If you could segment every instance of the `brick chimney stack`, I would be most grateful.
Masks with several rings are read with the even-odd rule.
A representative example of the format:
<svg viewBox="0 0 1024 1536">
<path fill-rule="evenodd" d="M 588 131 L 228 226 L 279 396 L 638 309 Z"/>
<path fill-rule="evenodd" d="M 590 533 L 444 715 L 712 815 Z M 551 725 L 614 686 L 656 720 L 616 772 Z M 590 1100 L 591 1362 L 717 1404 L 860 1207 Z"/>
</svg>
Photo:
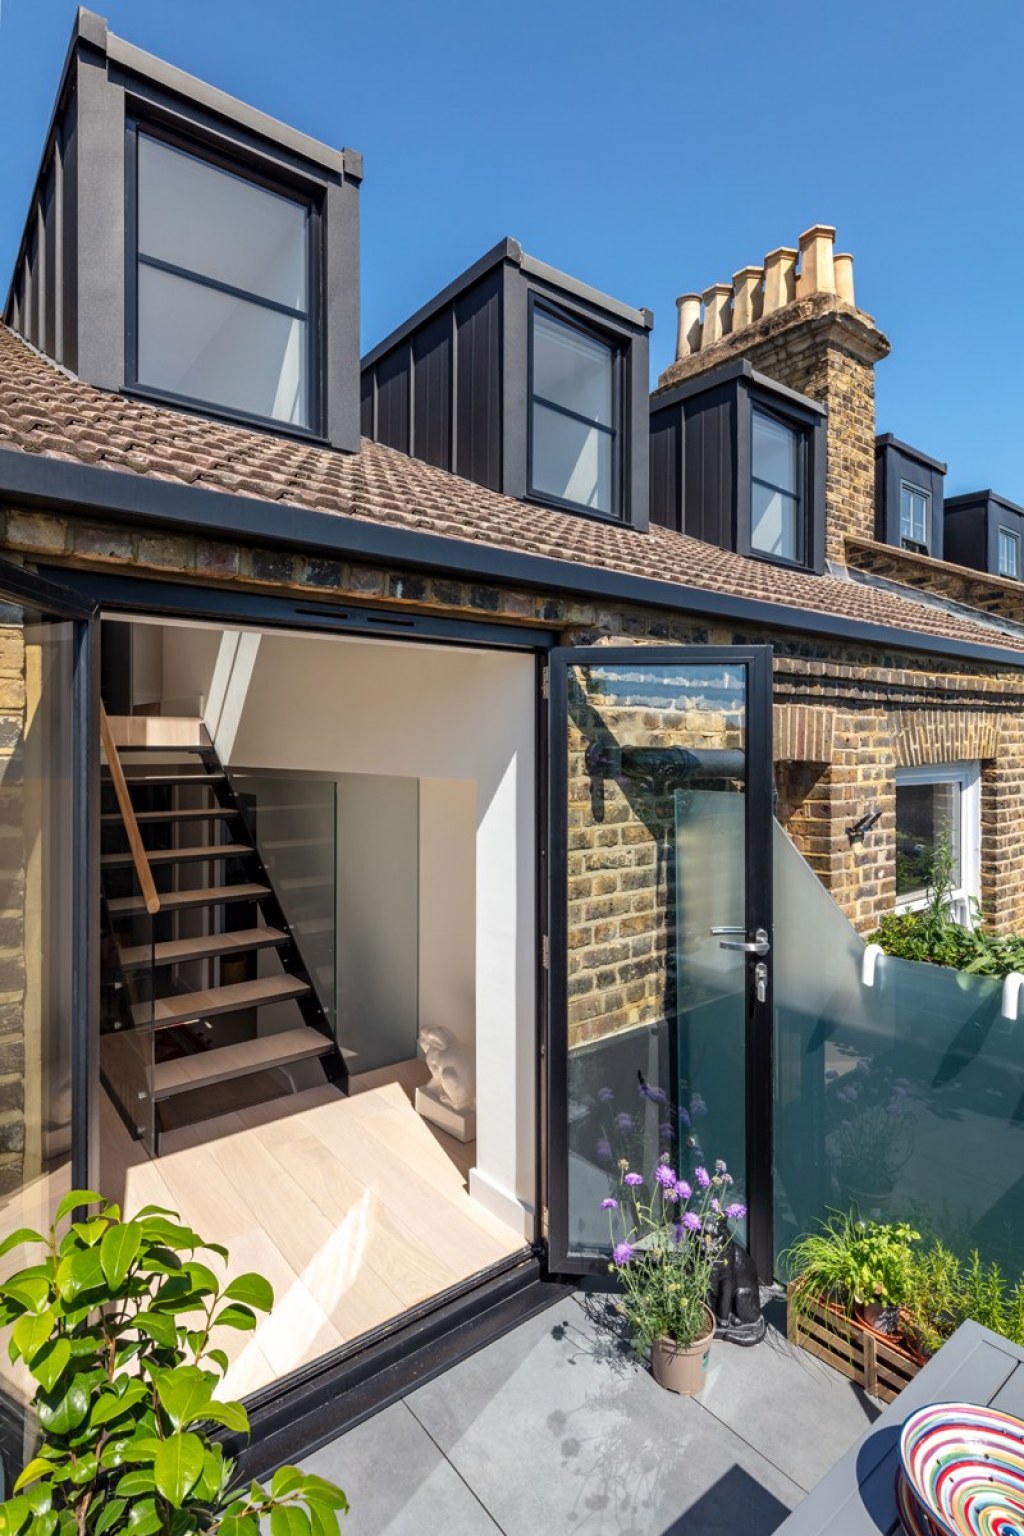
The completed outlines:
<svg viewBox="0 0 1024 1536">
<path fill-rule="evenodd" d="M 827 405 L 826 556 L 831 563 L 845 565 L 845 535 L 875 536 L 875 414 L 874 365 L 890 353 L 890 343 L 870 316 L 855 306 L 852 255 L 834 253 L 835 229 L 817 224 L 800 236 L 797 249 L 782 247 L 768 253 L 761 268 L 741 267 L 731 285 L 717 284 L 705 290 L 703 323 L 696 293 L 681 299 L 676 361 L 659 377 L 659 391 L 743 357 L 762 374 Z"/>
</svg>

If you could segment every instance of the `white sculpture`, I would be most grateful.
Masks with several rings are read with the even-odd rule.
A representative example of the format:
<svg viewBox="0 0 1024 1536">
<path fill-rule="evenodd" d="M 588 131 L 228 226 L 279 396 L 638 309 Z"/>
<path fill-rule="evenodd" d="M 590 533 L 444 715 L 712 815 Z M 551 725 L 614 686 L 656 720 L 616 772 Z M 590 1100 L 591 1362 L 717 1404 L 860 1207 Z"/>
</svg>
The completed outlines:
<svg viewBox="0 0 1024 1536">
<path fill-rule="evenodd" d="M 475 1099 L 474 1066 L 470 1050 L 458 1040 L 451 1030 L 443 1026 L 426 1026 L 419 1032 L 418 1042 L 425 1055 L 426 1064 L 431 1074 L 431 1082 L 428 1089 L 440 1103 L 460 1112 L 471 1110 Z"/>
</svg>

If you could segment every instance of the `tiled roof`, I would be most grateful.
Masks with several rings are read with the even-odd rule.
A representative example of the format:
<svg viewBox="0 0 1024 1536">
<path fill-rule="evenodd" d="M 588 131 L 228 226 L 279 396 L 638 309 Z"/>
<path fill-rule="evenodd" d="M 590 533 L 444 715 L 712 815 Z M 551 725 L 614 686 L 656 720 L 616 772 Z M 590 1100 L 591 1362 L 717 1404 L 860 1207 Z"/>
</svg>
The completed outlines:
<svg viewBox="0 0 1024 1536">
<path fill-rule="evenodd" d="M 168 480 L 431 534 L 769 603 L 944 638 L 1024 651 L 1024 639 L 862 583 L 793 571 L 751 560 L 683 535 L 654 527 L 646 534 L 580 516 L 524 504 L 365 439 L 358 454 L 347 454 L 266 432 L 219 424 L 203 417 L 130 399 L 85 385 L 48 361 L 0 323 L 0 447 L 135 475 Z"/>
</svg>

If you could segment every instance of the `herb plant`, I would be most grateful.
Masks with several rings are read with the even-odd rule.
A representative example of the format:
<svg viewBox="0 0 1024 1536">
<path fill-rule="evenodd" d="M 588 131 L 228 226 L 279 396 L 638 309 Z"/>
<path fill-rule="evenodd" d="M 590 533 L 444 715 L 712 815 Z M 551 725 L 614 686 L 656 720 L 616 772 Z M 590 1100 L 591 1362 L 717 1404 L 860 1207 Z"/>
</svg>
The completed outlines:
<svg viewBox="0 0 1024 1536">
<path fill-rule="evenodd" d="M 911 1289 L 912 1245 L 919 1241 L 919 1233 L 908 1225 L 865 1222 L 855 1214 L 833 1212 L 817 1231 L 800 1237 L 783 1257 L 783 1264 L 796 1283 L 790 1297 L 797 1312 L 807 1312 L 814 1301 L 832 1302 L 849 1315 L 856 1305 L 880 1304 L 884 1309 L 903 1305 Z"/>
<path fill-rule="evenodd" d="M 227 1251 L 179 1223 L 176 1213 L 149 1205 L 130 1220 L 92 1191 L 73 1191 L 61 1201 L 48 1236 L 23 1227 L 5 1238 L 0 1254 L 25 1244 L 41 1249 L 36 1262 L 10 1275 L 0 1286 L 0 1325 L 12 1325 L 10 1358 L 23 1361 L 36 1385 L 34 1402 L 41 1438 L 36 1454 L 18 1477 L 12 1497 L 0 1505 L 0 1536 L 118 1536 L 187 1536 L 195 1531 L 225 1536 L 258 1536 L 268 1521 L 271 1536 L 335 1536 L 347 1501 L 337 1486 L 292 1467 L 279 1468 L 267 1489 L 254 1482 L 242 1486 L 215 1435 L 221 1428 L 246 1434 L 249 1422 L 242 1404 L 215 1396 L 229 1358 L 210 1341 L 216 1329 L 252 1330 L 274 1301 L 269 1282 L 250 1272 L 223 1284 L 199 1253 L 227 1260 Z M 84 1219 L 72 1219 L 86 1207 L 93 1212 Z"/>
</svg>

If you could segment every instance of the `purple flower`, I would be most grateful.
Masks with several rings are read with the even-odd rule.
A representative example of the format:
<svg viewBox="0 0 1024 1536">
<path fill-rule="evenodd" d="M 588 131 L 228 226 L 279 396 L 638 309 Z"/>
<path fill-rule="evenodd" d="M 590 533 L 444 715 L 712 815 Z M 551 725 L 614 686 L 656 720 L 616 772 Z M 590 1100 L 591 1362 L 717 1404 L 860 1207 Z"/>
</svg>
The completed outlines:
<svg viewBox="0 0 1024 1536">
<path fill-rule="evenodd" d="M 724 1175 L 727 1171 L 727 1163 L 723 1160 L 716 1160 L 714 1166 L 716 1175 Z"/>
<path fill-rule="evenodd" d="M 616 1116 L 615 1123 L 618 1129 L 623 1132 L 632 1132 L 635 1128 L 635 1124 L 632 1116 L 625 1112 L 621 1112 Z"/>
<path fill-rule="evenodd" d="M 618 1206 L 618 1201 L 613 1198 L 609 1197 L 602 1200 L 601 1205 L 601 1209 L 606 1210 L 616 1209 Z"/>
<path fill-rule="evenodd" d="M 867 1062 L 862 1059 L 858 1059 L 855 1066 L 855 1070 L 862 1075 L 870 1075 L 870 1068 Z"/>
<path fill-rule="evenodd" d="M 627 1186 L 634 1187 L 642 1186 L 643 1180 L 642 1175 L 636 1172 L 629 1172 L 624 1175 L 624 1182 Z"/>
<path fill-rule="evenodd" d="M 711 1200 L 710 1205 L 711 1210 L 717 1215 L 721 1215 L 721 1205 L 717 1198 Z"/>
<path fill-rule="evenodd" d="M 610 1142 L 605 1138 L 600 1138 L 596 1144 L 596 1155 L 598 1159 L 605 1162 L 611 1162 L 613 1153 Z"/>
<path fill-rule="evenodd" d="M 613 1090 L 609 1087 L 602 1087 L 598 1092 L 597 1096 L 599 1101 L 606 1104 L 612 1102 L 615 1096 Z"/>
<path fill-rule="evenodd" d="M 740 1203 L 734 1203 L 727 1207 L 725 1213 L 726 1217 L 732 1221 L 740 1221 L 746 1216 L 747 1212 L 746 1206 Z"/>
<path fill-rule="evenodd" d="M 675 1172 L 665 1163 L 660 1163 L 655 1172 L 655 1180 L 665 1189 L 674 1189 L 675 1185 L 677 1181 Z"/>
<path fill-rule="evenodd" d="M 659 1134 L 667 1141 L 671 1141 L 675 1139 L 675 1132 L 674 1128 L 670 1122 L 664 1122 L 659 1125 Z"/>
<path fill-rule="evenodd" d="M 676 1197 L 683 1200 L 689 1200 L 692 1194 L 692 1190 L 690 1184 L 683 1180 L 676 1183 L 674 1192 Z"/>
<path fill-rule="evenodd" d="M 682 1240 L 684 1233 L 684 1227 L 681 1221 L 674 1226 L 674 1240 L 677 1244 Z"/>
<path fill-rule="evenodd" d="M 633 1257 L 633 1247 L 627 1242 L 621 1242 L 614 1247 L 612 1257 L 616 1266 L 623 1267 L 629 1264 Z"/>
<path fill-rule="evenodd" d="M 702 1225 L 700 1218 L 695 1213 L 687 1211 L 682 1218 L 682 1226 L 692 1232 L 700 1232 Z"/>
<path fill-rule="evenodd" d="M 698 1166 L 694 1171 L 694 1175 L 696 1182 L 700 1188 L 705 1190 L 709 1188 L 711 1181 L 707 1171 L 703 1166 Z"/>
<path fill-rule="evenodd" d="M 707 1115 L 707 1107 L 701 1095 L 694 1093 L 691 1098 L 690 1109 L 692 1115 L 696 1117 Z"/>
<path fill-rule="evenodd" d="M 689 1115 L 685 1108 L 681 1107 L 678 1110 L 678 1121 L 685 1127 L 689 1127 L 691 1124 L 691 1120 Z"/>
<path fill-rule="evenodd" d="M 667 1100 L 667 1096 L 661 1088 L 641 1082 L 639 1086 L 640 1093 L 649 1100 L 656 1103 L 665 1103 Z"/>
</svg>

